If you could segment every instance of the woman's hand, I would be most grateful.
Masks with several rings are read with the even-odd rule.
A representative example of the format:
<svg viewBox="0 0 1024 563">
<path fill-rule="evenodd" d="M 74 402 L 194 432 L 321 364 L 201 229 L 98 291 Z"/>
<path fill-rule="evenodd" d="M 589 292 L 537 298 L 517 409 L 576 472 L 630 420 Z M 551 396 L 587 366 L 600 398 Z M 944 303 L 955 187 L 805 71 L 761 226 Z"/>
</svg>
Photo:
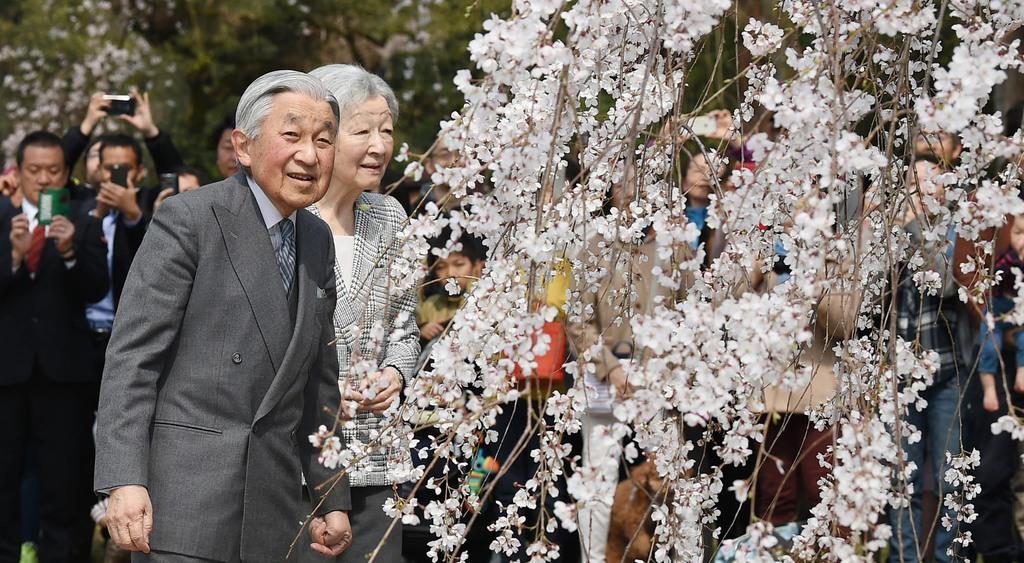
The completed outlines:
<svg viewBox="0 0 1024 563">
<path fill-rule="evenodd" d="M 362 383 L 360 390 L 361 399 L 358 406 L 359 411 L 381 414 L 391 406 L 401 390 L 403 381 L 400 373 L 394 368 L 389 366 L 380 371 L 369 375 Z"/>
</svg>

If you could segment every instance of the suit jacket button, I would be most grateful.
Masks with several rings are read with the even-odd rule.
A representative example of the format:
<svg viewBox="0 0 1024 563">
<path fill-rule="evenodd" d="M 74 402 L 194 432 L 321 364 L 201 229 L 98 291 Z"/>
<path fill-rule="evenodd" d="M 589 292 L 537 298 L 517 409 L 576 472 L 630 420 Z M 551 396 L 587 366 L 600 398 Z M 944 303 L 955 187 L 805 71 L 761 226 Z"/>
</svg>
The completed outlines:
<svg viewBox="0 0 1024 563">
<path fill-rule="evenodd" d="M 242 363 L 242 357 L 240 353 L 234 353 L 232 357 L 232 362 L 237 365 Z"/>
</svg>

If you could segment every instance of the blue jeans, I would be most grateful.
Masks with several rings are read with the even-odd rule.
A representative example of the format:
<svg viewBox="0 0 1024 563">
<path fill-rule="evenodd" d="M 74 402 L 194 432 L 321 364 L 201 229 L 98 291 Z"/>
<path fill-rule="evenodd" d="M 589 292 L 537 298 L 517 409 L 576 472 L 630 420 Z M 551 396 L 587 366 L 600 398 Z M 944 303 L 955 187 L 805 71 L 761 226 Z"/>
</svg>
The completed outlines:
<svg viewBox="0 0 1024 563">
<path fill-rule="evenodd" d="M 988 374 L 1000 374 L 1000 355 L 1004 340 L 1004 331 L 1015 326 L 1005 321 L 995 320 L 994 327 L 990 332 L 987 322 L 982 322 L 980 330 L 980 341 L 981 345 L 978 372 Z M 1013 309 L 1013 300 L 1005 296 L 995 296 L 991 306 L 992 314 L 996 319 Z M 1016 350 L 1016 365 L 1024 367 L 1024 330 L 1015 333 Z"/>
<path fill-rule="evenodd" d="M 954 528 L 948 532 L 942 525 L 940 517 L 934 524 L 934 530 L 923 528 L 922 515 L 923 471 L 925 464 L 926 449 L 931 459 L 939 506 L 943 506 L 943 498 L 950 490 L 950 485 L 942 479 L 948 467 L 946 452 L 956 456 L 961 452 L 960 399 L 960 386 L 955 377 L 946 382 L 940 383 L 926 390 L 923 395 L 929 404 L 922 413 L 911 406 L 906 421 L 914 425 L 921 433 L 921 440 L 913 444 L 908 444 L 905 434 L 901 440 L 906 462 L 914 462 L 917 468 L 909 478 L 907 484 L 913 486 L 909 510 L 903 508 L 896 510 L 890 509 L 889 513 L 893 536 L 890 541 L 889 562 L 915 563 L 927 559 L 917 546 L 924 543 L 929 534 L 934 534 L 934 562 L 951 562 L 947 550 L 958 533 L 954 515 L 944 508 L 944 514 L 949 514 L 954 521 Z M 903 491 L 903 482 L 897 484 L 898 490 Z M 927 527 L 933 528 L 930 520 Z"/>
</svg>

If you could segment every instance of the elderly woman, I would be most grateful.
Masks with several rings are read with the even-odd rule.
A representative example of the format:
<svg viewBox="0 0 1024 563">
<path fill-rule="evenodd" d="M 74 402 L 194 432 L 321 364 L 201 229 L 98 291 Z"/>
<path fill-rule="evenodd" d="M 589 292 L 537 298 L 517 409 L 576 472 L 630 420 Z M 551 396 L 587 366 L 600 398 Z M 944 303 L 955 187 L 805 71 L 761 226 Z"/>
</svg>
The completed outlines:
<svg viewBox="0 0 1024 563">
<path fill-rule="evenodd" d="M 335 147 L 336 155 L 331 183 L 325 197 L 309 209 L 326 221 L 334 236 L 338 301 L 334 319 L 340 380 L 348 412 L 355 411 L 355 427 L 343 429 L 348 444 L 369 446 L 369 455 L 350 470 L 352 509 L 349 515 L 353 530 L 353 544 L 340 558 L 344 561 L 362 562 L 380 545 L 375 561 L 401 561 L 401 522 L 396 522 L 386 539 L 385 535 L 392 523 L 381 507 L 393 495 L 395 470 L 408 461 L 408 447 L 380 446 L 373 438 L 387 425 L 385 411 L 401 401 L 401 390 L 409 386 L 419 352 L 419 336 L 414 314 L 417 296 L 414 289 L 393 299 L 388 288 L 388 271 L 401 241 L 396 237 L 407 217 L 397 199 L 376 193 L 393 152 L 393 130 L 399 107 L 392 89 L 380 78 L 357 66 L 334 64 L 315 69 L 311 74 L 320 79 L 339 101 L 341 119 Z M 352 368 L 357 361 L 370 361 L 376 369 L 371 374 L 356 374 Z M 385 329 L 383 342 L 372 342 L 369 332 L 380 323 Z"/>
</svg>

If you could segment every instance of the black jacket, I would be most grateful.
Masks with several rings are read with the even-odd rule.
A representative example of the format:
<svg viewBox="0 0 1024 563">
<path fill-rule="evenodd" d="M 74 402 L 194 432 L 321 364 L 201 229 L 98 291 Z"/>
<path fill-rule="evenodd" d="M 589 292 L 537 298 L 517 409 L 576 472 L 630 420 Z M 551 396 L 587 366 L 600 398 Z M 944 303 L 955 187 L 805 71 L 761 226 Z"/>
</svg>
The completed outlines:
<svg viewBox="0 0 1024 563">
<path fill-rule="evenodd" d="M 179 152 L 168 133 L 161 131 L 156 137 L 145 139 L 145 144 L 153 159 L 158 174 L 177 172 L 180 168 L 184 166 L 184 162 Z M 90 138 L 82 133 L 79 126 L 73 126 L 65 134 L 62 139 L 62 144 L 68 168 L 72 170 L 88 145 Z"/>
<path fill-rule="evenodd" d="M 152 218 L 153 203 L 160 190 L 156 188 L 141 187 L 137 193 L 137 201 L 143 214 L 142 218 L 137 224 L 130 227 L 125 224 L 123 218 L 119 218 L 116 227 L 110 276 L 112 284 L 114 307 L 116 311 L 128 272 L 145 233 L 148 222 Z M 145 139 L 146 145 L 155 163 L 158 174 L 175 172 L 183 166 L 184 162 L 169 134 L 162 131 L 156 137 Z M 88 145 L 90 139 L 83 134 L 78 126 L 73 126 L 63 135 L 62 144 L 69 169 L 75 165 Z M 84 184 L 75 184 L 70 187 L 73 200 L 80 201 L 83 210 L 89 211 L 95 207 L 96 192 Z M 102 235 L 102 220 L 99 220 L 101 232 Z"/>
<path fill-rule="evenodd" d="M 0 201 L 0 354 L 3 364 L 0 374 L 0 386 L 22 383 L 30 379 L 36 361 L 47 379 L 62 382 L 87 381 L 97 378 L 91 350 L 90 330 L 85 317 L 85 304 L 102 299 L 109 285 L 106 263 L 106 248 L 101 239 L 102 232 L 99 221 L 90 217 L 76 201 L 72 203 L 72 217 L 76 227 L 76 253 L 74 266 L 67 269 L 51 238 L 46 241 L 38 271 L 32 277 L 25 262 L 13 273 L 10 237 L 11 221 L 22 209 L 13 205 L 9 198 L 3 197 Z"/>
</svg>

